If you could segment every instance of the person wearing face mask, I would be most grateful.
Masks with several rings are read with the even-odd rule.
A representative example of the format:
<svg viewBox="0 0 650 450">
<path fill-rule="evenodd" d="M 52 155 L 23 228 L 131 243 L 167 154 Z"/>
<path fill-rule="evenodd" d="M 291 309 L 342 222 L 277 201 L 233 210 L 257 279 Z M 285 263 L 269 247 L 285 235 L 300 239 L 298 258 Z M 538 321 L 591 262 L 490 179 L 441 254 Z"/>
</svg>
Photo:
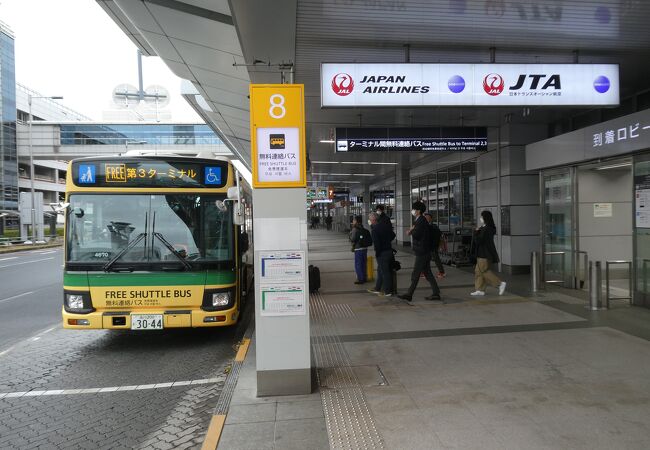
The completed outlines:
<svg viewBox="0 0 650 450">
<path fill-rule="evenodd" d="M 378 221 L 384 223 L 385 223 L 390 226 L 390 227 L 392 231 L 392 223 L 390 219 L 386 213 L 385 212 L 385 206 L 381 204 L 379 205 L 378 205 L 376 209 L 376 213 L 378 216 Z"/>
<path fill-rule="evenodd" d="M 498 289 L 499 295 L 503 295 L 506 287 L 506 283 L 500 280 L 496 274 L 490 269 L 490 265 L 499 262 L 499 257 L 494 242 L 494 237 L 496 233 L 496 226 L 491 212 L 486 210 L 481 212 L 480 220 L 480 225 L 475 232 L 474 239 L 476 248 L 475 283 L 475 291 L 470 294 L 473 296 L 484 296 L 486 285 L 488 284 Z"/>
<path fill-rule="evenodd" d="M 415 261 L 413 270 L 411 276 L 411 284 L 407 293 L 397 296 L 410 303 L 422 272 L 432 288 L 432 295 L 426 297 L 427 300 L 436 301 L 441 301 L 439 288 L 433 275 L 431 269 L 431 259 L 432 235 L 431 228 L 423 215 L 426 208 L 423 202 L 418 201 L 412 204 L 412 214 L 415 218 L 415 222 L 408 233 L 412 238 L 412 248 L 415 254 Z"/>
</svg>

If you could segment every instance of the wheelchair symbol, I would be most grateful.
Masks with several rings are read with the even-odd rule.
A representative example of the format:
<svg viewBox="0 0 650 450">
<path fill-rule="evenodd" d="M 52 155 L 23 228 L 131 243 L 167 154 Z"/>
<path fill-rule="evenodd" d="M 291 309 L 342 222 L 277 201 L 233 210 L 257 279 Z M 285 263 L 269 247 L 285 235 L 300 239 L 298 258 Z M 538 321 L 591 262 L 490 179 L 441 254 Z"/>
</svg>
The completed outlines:
<svg viewBox="0 0 650 450">
<path fill-rule="evenodd" d="M 205 170 L 205 184 L 220 184 L 221 180 L 221 168 L 206 167 Z M 214 170 L 215 172 L 212 171 Z"/>
</svg>

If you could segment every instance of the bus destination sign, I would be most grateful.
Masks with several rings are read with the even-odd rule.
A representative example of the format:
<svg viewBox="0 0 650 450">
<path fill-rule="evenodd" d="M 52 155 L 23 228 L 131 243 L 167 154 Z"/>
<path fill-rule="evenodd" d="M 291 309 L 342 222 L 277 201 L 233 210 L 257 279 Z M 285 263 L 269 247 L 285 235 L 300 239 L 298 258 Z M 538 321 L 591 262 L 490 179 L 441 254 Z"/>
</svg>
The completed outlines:
<svg viewBox="0 0 650 450">
<path fill-rule="evenodd" d="M 487 127 L 442 127 L 440 128 L 336 128 L 336 152 L 456 152 L 467 152 L 488 151 Z"/>
<path fill-rule="evenodd" d="M 196 162 L 184 161 L 137 160 L 133 161 L 123 160 L 88 160 L 73 162 L 72 171 L 72 176 L 74 184 L 81 187 L 86 187 L 163 188 L 167 187 L 190 188 L 208 187 L 213 188 L 223 187 L 226 183 L 228 174 L 227 164 L 219 161 L 215 161 L 208 164 L 197 164 Z"/>
</svg>

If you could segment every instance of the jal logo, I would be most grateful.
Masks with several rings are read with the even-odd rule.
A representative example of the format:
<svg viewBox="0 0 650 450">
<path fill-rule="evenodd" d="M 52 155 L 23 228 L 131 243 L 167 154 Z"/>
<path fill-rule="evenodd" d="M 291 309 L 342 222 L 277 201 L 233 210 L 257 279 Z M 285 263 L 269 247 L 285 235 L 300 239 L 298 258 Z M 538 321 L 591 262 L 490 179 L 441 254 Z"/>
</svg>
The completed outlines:
<svg viewBox="0 0 650 450">
<path fill-rule="evenodd" d="M 484 90 L 487 94 L 492 96 L 496 96 L 502 93 L 504 89 L 504 81 L 501 75 L 495 73 L 491 73 L 486 75 L 483 82 L 483 86 Z"/>
<path fill-rule="evenodd" d="M 604 76 L 599 76 L 594 82 L 594 89 L 599 93 L 604 93 L 608 91 L 610 87 L 610 82 L 608 78 Z"/>
<path fill-rule="evenodd" d="M 545 74 L 521 74 L 518 79 L 515 85 L 508 88 L 511 90 L 518 90 L 525 86 L 527 79 L 529 82 L 528 89 L 535 90 L 541 85 L 541 89 L 544 90 L 551 88 L 557 90 L 561 89 L 561 82 L 559 74 L 554 74 L 549 76 Z"/>
<path fill-rule="evenodd" d="M 353 92 L 352 91 L 354 87 L 354 82 L 352 78 L 349 74 L 345 73 L 337 73 L 333 78 L 331 84 L 332 89 L 335 94 L 341 96 L 346 96 Z"/>
</svg>

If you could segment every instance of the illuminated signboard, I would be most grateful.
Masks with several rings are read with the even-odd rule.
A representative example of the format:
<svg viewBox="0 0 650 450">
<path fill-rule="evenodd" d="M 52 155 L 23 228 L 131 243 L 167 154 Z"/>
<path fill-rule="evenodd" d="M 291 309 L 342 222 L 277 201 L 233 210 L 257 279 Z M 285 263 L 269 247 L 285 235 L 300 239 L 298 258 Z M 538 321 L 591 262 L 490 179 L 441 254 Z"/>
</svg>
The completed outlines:
<svg viewBox="0 0 650 450">
<path fill-rule="evenodd" d="M 312 188 L 307 188 L 306 194 L 308 200 L 321 200 L 328 199 L 329 197 L 328 191 L 327 187 L 314 187 Z"/>
<path fill-rule="evenodd" d="M 352 63 L 323 63 L 321 67 L 321 103 L 323 107 L 382 107 L 405 106 L 532 106 L 536 105 L 555 106 L 617 106 L 619 102 L 619 67 L 615 64 L 430 64 L 408 63 L 384 64 Z"/>
<path fill-rule="evenodd" d="M 220 161 L 205 163 L 198 163 L 193 160 L 163 160 L 124 158 L 123 159 L 81 160 L 72 163 L 72 180 L 75 185 L 82 187 L 111 187 L 136 188 L 140 187 L 163 188 L 168 187 L 191 188 L 209 187 L 214 188 L 222 187 L 226 184 L 228 173 L 228 167 L 226 162 Z"/>
<path fill-rule="evenodd" d="M 486 151 L 488 144 L 486 127 L 440 127 L 436 128 L 336 128 L 336 152 L 463 152 Z"/>
</svg>

